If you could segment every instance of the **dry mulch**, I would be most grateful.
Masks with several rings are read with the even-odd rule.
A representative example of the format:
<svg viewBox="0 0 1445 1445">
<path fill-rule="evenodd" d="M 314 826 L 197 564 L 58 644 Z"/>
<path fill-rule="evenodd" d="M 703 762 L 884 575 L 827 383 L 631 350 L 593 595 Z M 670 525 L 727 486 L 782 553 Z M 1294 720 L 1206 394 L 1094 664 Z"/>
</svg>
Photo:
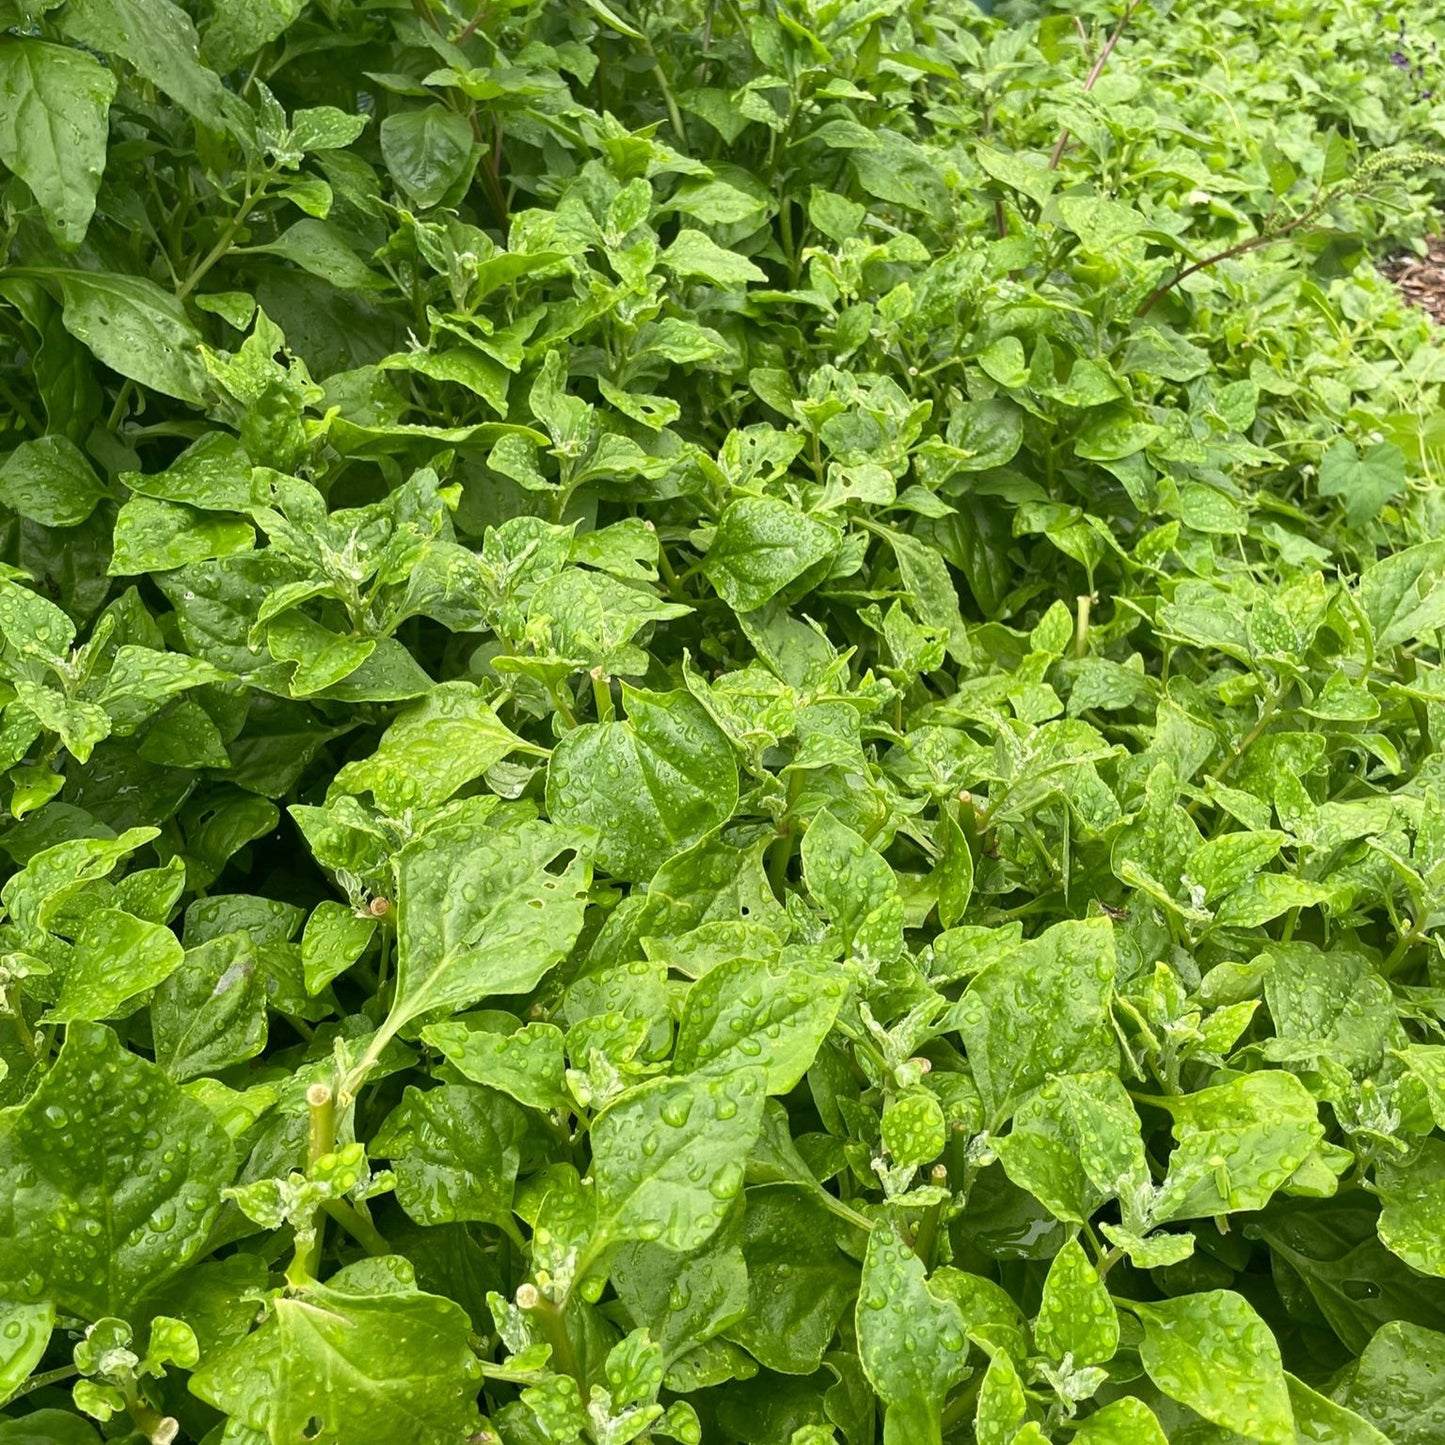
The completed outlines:
<svg viewBox="0 0 1445 1445">
<path fill-rule="evenodd" d="M 1396 261 L 1385 269 L 1408 300 L 1425 311 L 1439 324 L 1445 325 L 1445 238 L 1434 238 L 1429 241 L 1429 251 L 1426 257 L 1409 256 Z"/>
</svg>

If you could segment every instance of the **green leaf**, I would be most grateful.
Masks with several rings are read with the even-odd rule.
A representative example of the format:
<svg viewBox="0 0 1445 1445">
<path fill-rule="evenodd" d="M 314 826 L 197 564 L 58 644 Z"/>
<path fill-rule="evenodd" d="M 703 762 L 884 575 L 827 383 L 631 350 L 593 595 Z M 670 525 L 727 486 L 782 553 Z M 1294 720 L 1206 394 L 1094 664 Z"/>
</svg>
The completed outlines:
<svg viewBox="0 0 1445 1445">
<path fill-rule="evenodd" d="M 395 1172 L 397 1201 L 416 1223 L 431 1226 L 461 1221 L 510 1221 L 513 1191 L 520 1158 L 522 1120 L 516 1106 L 493 1091 L 462 1083 L 424 1091 L 408 1088 L 371 1143 L 371 1152 L 389 1159 Z"/>
<path fill-rule="evenodd" d="M 231 71 L 266 44 L 280 36 L 299 15 L 303 7 L 303 0 L 224 0 L 210 11 L 211 18 L 202 35 L 202 51 L 207 65 L 221 74 Z M 309 150 L 315 147 L 305 145 L 293 131 L 293 142 L 298 149 Z M 292 122 L 297 125 L 303 112 L 298 112 Z"/>
<path fill-rule="evenodd" d="M 408 808 L 439 806 L 468 782 L 486 772 L 515 748 L 528 746 L 500 722 L 478 688 L 465 682 L 450 682 L 432 689 L 424 698 L 401 711 L 384 734 L 375 752 L 368 758 L 347 764 L 337 772 L 333 787 L 353 792 L 371 791 L 379 806 L 397 816 Z"/>
<path fill-rule="evenodd" d="M 1439 1276 L 1445 1275 L 1445 1142 L 1427 1137 L 1412 1158 L 1397 1162 L 1386 1158 L 1379 1164 L 1376 1181 L 1382 1205 L 1378 1228 L 1380 1239 L 1390 1250 L 1422 1273 Z"/>
<path fill-rule="evenodd" d="M 359 916 L 350 906 L 328 899 L 317 904 L 307 921 L 301 944 L 301 958 L 306 989 L 309 994 L 317 994 L 361 957 L 377 932 L 378 920 L 373 915 Z"/>
<path fill-rule="evenodd" d="M 881 1123 L 881 1138 L 883 1146 L 895 1166 L 905 1168 L 922 1166 L 937 1158 L 943 1151 L 947 1137 L 947 1123 L 942 1106 L 932 1093 L 923 1088 L 902 1095 L 885 1106 Z"/>
<path fill-rule="evenodd" d="M 1185 1095 L 1158 1097 L 1150 1102 L 1170 1112 L 1177 1144 L 1154 1212 L 1157 1221 L 1206 1217 L 1241 1210 L 1261 1209 L 1325 1136 L 1314 1097 L 1294 1075 L 1276 1069 L 1238 1077 L 1224 1084 Z"/>
<path fill-rule="evenodd" d="M 961 920 L 967 909 L 975 885 L 975 867 L 972 853 L 962 829 L 952 816 L 945 814 L 941 824 L 944 831 L 943 854 L 935 870 L 938 881 L 938 919 L 941 927 L 948 930 Z"/>
<path fill-rule="evenodd" d="M 50 1342 L 55 1321 L 55 1309 L 50 1301 L 38 1303 L 7 1303 L 0 1306 L 0 1399 L 8 1400 L 12 1393 L 22 1385 L 43 1357 Z"/>
<path fill-rule="evenodd" d="M 1028 1402 L 1017 1370 L 1006 1351 L 995 1351 L 990 1359 L 979 1391 L 975 1415 L 975 1438 L 979 1445 L 1007 1445 L 1021 1434 L 1026 1442 L 1030 1432 L 1022 1430 L 1028 1413 Z"/>
<path fill-rule="evenodd" d="M 717 1238 L 690 1256 L 680 1256 L 657 1245 L 638 1242 L 617 1247 L 609 1267 L 610 1280 L 636 1325 L 646 1328 L 660 1348 L 669 1371 L 669 1388 L 678 1388 L 683 1382 L 673 1367 L 680 1362 L 689 1375 L 706 1368 L 712 1358 L 729 1359 L 732 1353 L 712 1344 L 747 1309 L 749 1281 L 742 1250 Z"/>
<path fill-rule="evenodd" d="M 143 277 L 109 272 L 37 268 L 16 269 L 11 275 L 33 277 L 55 287 L 61 298 L 63 323 L 67 331 L 90 350 L 97 360 L 133 381 L 184 402 L 199 406 L 209 387 L 200 356 L 200 338 L 175 297 Z"/>
<path fill-rule="evenodd" d="M 266 979 L 248 934 L 237 932 L 212 939 L 186 951 L 181 966 L 159 986 L 150 1013 L 156 1061 L 177 1083 L 216 1071 L 258 1056 L 267 1042 Z"/>
<path fill-rule="evenodd" d="M 685 691 L 654 693 L 623 685 L 621 691 L 627 720 L 584 725 L 567 733 L 554 749 L 548 768 L 546 794 L 549 813 L 559 825 L 595 829 L 594 855 L 599 866 L 618 879 L 646 879 L 669 857 L 691 846 L 731 816 L 738 799 L 736 766 L 729 743 L 703 708 Z"/>
<path fill-rule="evenodd" d="M 760 1069 L 743 1067 L 721 1077 L 701 1076 L 653 1080 L 629 1090 L 597 1117 L 592 1126 L 593 1170 L 596 1180 L 598 1230 L 593 1251 L 627 1240 L 643 1240 L 682 1253 L 697 1249 L 712 1236 L 744 1181 L 743 1163 L 761 1129 L 765 1078 Z"/>
<path fill-rule="evenodd" d="M 1445 541 L 1429 541 L 1399 551 L 1367 566 L 1359 584 L 1359 602 L 1373 630 L 1375 647 L 1380 651 L 1415 641 L 1445 623 Z"/>
<path fill-rule="evenodd" d="M 173 973 L 181 965 L 186 953 L 171 930 L 114 908 L 100 908 L 89 914 L 75 940 L 74 955 L 64 976 L 59 1000 L 48 1016 L 48 1021 L 63 1022 L 123 1017 L 141 1004 L 140 996 Z"/>
<path fill-rule="evenodd" d="M 37 441 L 21 443 L 0 466 L 0 503 L 45 527 L 77 527 L 93 512 L 104 493 L 82 451 L 64 436 L 43 436 Z"/>
<path fill-rule="evenodd" d="M 588 864 L 575 854 L 559 873 L 553 867 L 573 848 L 565 833 L 535 820 L 506 828 L 463 822 L 440 824 L 404 848 L 397 858 L 397 988 L 385 1028 L 392 1034 L 422 1014 L 467 1007 L 489 994 L 526 993 L 567 954 L 581 929 L 591 873 Z"/>
<path fill-rule="evenodd" d="M 1390 1445 L 1387 1437 L 1357 1413 L 1317 1392 L 1288 1373 L 1286 1377 L 1299 1439 L 1327 1442 L 1333 1445 Z"/>
<path fill-rule="evenodd" d="M 1369 1342 L 1358 1361 L 1348 1369 L 1333 1394 L 1334 1400 L 1364 1418 L 1394 1445 L 1430 1445 L 1445 1427 L 1445 1334 L 1401 1320 L 1386 1322 Z"/>
<path fill-rule="evenodd" d="M 217 132 L 234 126 L 239 109 L 216 75 L 198 62 L 199 41 L 189 14 L 169 0 L 71 0 L 62 12 L 61 27 L 66 35 L 96 52 L 121 56 L 143 77 L 172 99 L 196 119 Z"/>
<path fill-rule="evenodd" d="M 904 915 L 895 874 L 877 852 L 858 834 L 824 808 L 810 823 L 801 846 L 804 878 L 810 892 L 839 926 L 846 951 L 874 962 L 890 962 L 902 952 Z"/>
<path fill-rule="evenodd" d="M 480 1427 L 474 1402 L 482 1370 L 468 1343 L 472 1325 L 459 1304 L 416 1289 L 411 1264 L 398 1256 L 385 1256 L 346 1267 L 324 1284 L 313 1282 L 273 1302 L 262 1327 L 221 1353 L 206 1360 L 190 1381 L 196 1395 L 271 1441 L 309 1441 L 319 1445 L 434 1445 L 439 1440 L 465 1439 Z M 330 1382 L 333 1388 L 317 1389 L 317 1381 Z"/>
<path fill-rule="evenodd" d="M 418 110 L 397 112 L 386 116 L 378 127 L 382 156 L 393 179 L 412 203 L 423 210 L 439 204 L 470 171 L 473 164 L 473 135 L 464 116 L 437 104 Z"/>
<path fill-rule="evenodd" d="M 520 1103 L 536 1108 L 569 1109 L 572 1103 L 564 1087 L 565 1068 L 564 1033 L 553 1024 L 540 1022 L 526 1024 L 512 1032 L 497 1032 L 459 1020 L 427 1026 L 422 1032 L 423 1041 L 443 1052 L 451 1064 L 467 1078 L 511 1096 Z"/>
<path fill-rule="evenodd" d="M 739 1068 L 760 1067 L 764 1072 L 766 1094 L 788 1094 L 805 1075 L 848 994 L 847 979 L 838 971 L 820 966 L 787 966 L 742 958 L 719 964 L 689 989 L 678 1033 L 673 1064 L 675 1072 L 724 1076 Z"/>
<path fill-rule="evenodd" d="M 1070 1240 L 1051 1262 L 1034 1328 L 1035 1346 L 1056 1360 L 1070 1358 L 1075 1365 L 1097 1365 L 1112 1358 L 1120 1341 L 1117 1312 L 1108 1292 L 1077 1240 Z"/>
<path fill-rule="evenodd" d="M 95 206 L 95 199 L 105 167 L 110 105 L 117 91 L 114 74 L 85 52 L 33 39 L 7 37 L 0 45 L 0 160 L 27 184 L 42 210 L 51 235 L 63 245 L 74 248 L 84 240 Z"/>
<path fill-rule="evenodd" d="M 995 1131 L 1029 1092 L 1043 1084 L 1050 1074 L 1112 1068 L 1118 1056 L 1107 1008 L 1114 978 L 1115 952 L 1111 925 L 1107 919 L 1059 923 L 1009 956 L 989 965 L 975 977 L 956 1012 L 958 1032 L 963 1038 L 991 1127 Z"/>
<path fill-rule="evenodd" d="M 740 1243 L 746 1264 L 746 1314 L 727 1331 L 728 1338 L 743 1346 L 767 1369 L 790 1375 L 808 1375 L 819 1369 L 842 1316 L 854 1299 L 858 1286 L 858 1267 L 838 1246 L 833 1218 L 811 1191 L 784 1185 L 748 1189 Z"/>
<path fill-rule="evenodd" d="M 156 1066 L 126 1051 L 111 1030 L 95 1024 L 72 1024 L 56 1062 L 21 1109 L 0 1116 L 0 1272 L 30 1299 L 52 1300 L 61 1311 L 90 1320 L 123 1313 L 136 1298 L 182 1267 L 202 1249 L 235 1166 L 231 1143 L 206 1108 L 186 1097 Z"/>
<path fill-rule="evenodd" d="M 737 612 L 752 611 L 835 553 L 839 542 L 837 531 L 778 500 L 762 497 L 743 497 L 731 503 L 720 518 L 705 560 L 704 571 L 722 598 Z"/>
<path fill-rule="evenodd" d="M 1130 1218 L 1137 1199 L 1150 1196 L 1151 1184 L 1139 1119 L 1118 1075 L 1098 1072 L 1078 1075 L 1062 1074 L 1052 1077 L 1027 1100 L 1015 1114 L 1010 1133 L 992 1142 L 1010 1179 L 1040 1200 L 1058 1218 L 1083 1226 L 1109 1197 L 1120 1197 Z"/>
<path fill-rule="evenodd" d="M 1351 442 L 1342 439 L 1330 447 L 1321 458 L 1317 486 L 1320 496 L 1339 496 L 1343 498 L 1347 517 L 1352 527 L 1361 528 L 1378 516 L 1386 503 L 1406 486 L 1406 464 L 1404 452 L 1392 442 L 1382 441 L 1374 443 L 1361 454 Z"/>
<path fill-rule="evenodd" d="M 1081 1422 L 1079 1428 L 1072 1438 L 1081 1445 L 1167 1445 L 1168 1438 L 1154 1413 L 1142 1401 L 1132 1397 L 1124 1397 L 1111 1402 Z"/>
<path fill-rule="evenodd" d="M 870 1232 L 859 1291 L 856 1318 L 860 1357 L 868 1379 L 886 1405 L 884 1438 L 888 1445 L 942 1445 L 941 1410 L 947 1391 L 965 1377 L 967 1350 L 963 1318 L 956 1303 L 930 1290 L 924 1265 L 888 1223 L 881 1222 Z"/>
<path fill-rule="evenodd" d="M 1262 1445 L 1295 1445 L 1295 1422 L 1278 1346 L 1268 1327 L 1245 1299 L 1232 1291 L 1217 1290 L 1144 1304 L 1135 1302 L 1128 1305 L 1143 1325 L 1144 1335 L 1139 1347 L 1142 1362 L 1151 1379 L 1166 1394 L 1207 1419 Z"/>
<path fill-rule="evenodd" d="M 1147 219 L 1132 207 L 1101 196 L 1063 196 L 1056 203 L 1064 225 L 1078 236 L 1085 249 L 1102 256 L 1108 255 L 1148 227 Z"/>
<path fill-rule="evenodd" d="M 698 278 L 725 289 L 744 286 L 749 282 L 766 282 L 767 274 L 743 255 L 720 246 L 702 231 L 691 227 L 683 227 L 659 257 L 659 263 L 684 280 Z"/>
<path fill-rule="evenodd" d="M 345 291 L 370 292 L 387 290 L 389 284 L 384 276 L 370 268 L 345 240 L 337 228 L 321 218 L 306 218 L 295 222 L 270 243 L 247 248 L 249 253 L 274 255 L 290 261 L 312 274 L 323 278 Z"/>
</svg>

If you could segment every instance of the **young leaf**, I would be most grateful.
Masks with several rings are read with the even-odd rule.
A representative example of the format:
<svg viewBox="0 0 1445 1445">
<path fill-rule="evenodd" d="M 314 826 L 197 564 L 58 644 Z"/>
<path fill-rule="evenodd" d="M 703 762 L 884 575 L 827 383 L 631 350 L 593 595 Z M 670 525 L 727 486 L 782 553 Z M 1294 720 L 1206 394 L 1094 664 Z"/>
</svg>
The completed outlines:
<svg viewBox="0 0 1445 1445">
<path fill-rule="evenodd" d="M 965 1377 L 967 1349 L 963 1318 L 956 1303 L 931 1291 L 924 1265 L 887 1222 L 881 1222 L 870 1232 L 858 1297 L 856 1320 L 860 1356 L 869 1380 L 885 1404 L 884 1438 L 888 1445 L 942 1445 L 941 1414 L 947 1391 Z"/>
</svg>

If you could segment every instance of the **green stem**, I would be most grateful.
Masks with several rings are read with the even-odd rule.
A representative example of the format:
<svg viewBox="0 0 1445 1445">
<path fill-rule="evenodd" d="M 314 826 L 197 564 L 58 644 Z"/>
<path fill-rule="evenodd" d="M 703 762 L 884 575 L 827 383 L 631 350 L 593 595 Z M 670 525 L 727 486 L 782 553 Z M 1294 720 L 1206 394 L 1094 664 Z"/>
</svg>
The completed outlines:
<svg viewBox="0 0 1445 1445">
<path fill-rule="evenodd" d="M 552 1350 L 552 1363 L 556 1369 L 574 1379 L 585 1398 L 586 1385 L 580 1372 L 562 1309 L 533 1285 L 527 1282 L 518 1288 L 516 1299 L 518 1307 L 536 1323 Z"/>
<path fill-rule="evenodd" d="M 615 718 L 615 711 L 610 681 L 600 666 L 591 669 L 590 676 L 594 699 L 597 721 L 601 723 L 612 722 Z"/>
<path fill-rule="evenodd" d="M 7 1405 L 13 1401 L 52 1384 L 59 1383 L 73 1377 L 79 1373 L 78 1368 L 71 1364 L 31 1376 L 0 1400 L 0 1406 Z"/>
<path fill-rule="evenodd" d="M 176 289 L 175 294 L 179 300 L 184 300 L 216 264 L 227 254 L 245 222 L 264 194 L 271 178 L 268 170 L 263 175 L 255 191 L 248 185 L 239 207 L 213 246 L 192 270 Z"/>
<path fill-rule="evenodd" d="M 1086 656 L 1090 623 L 1090 616 L 1093 599 L 1092 594 L 1079 594 L 1076 599 L 1076 622 L 1073 649 L 1075 658 L 1082 658 Z"/>
<path fill-rule="evenodd" d="M 142 1435 L 154 1445 L 171 1445 L 179 1435 L 179 1423 L 174 1417 L 164 1416 L 134 1390 L 127 1391 L 126 1409 L 130 1418 Z"/>
<path fill-rule="evenodd" d="M 653 66 L 671 125 L 677 138 L 679 152 L 685 155 L 687 146 L 686 132 L 679 107 L 668 80 L 650 39 L 644 35 L 642 41 L 643 49 L 653 62 Z"/>
<path fill-rule="evenodd" d="M 135 391 L 135 383 L 127 377 L 123 382 L 117 394 L 115 402 L 107 419 L 107 430 L 115 432 L 124 416 L 127 404 Z"/>
<path fill-rule="evenodd" d="M 337 1125 L 336 1094 L 328 1084 L 317 1082 L 308 1087 L 306 1098 L 309 1114 L 309 1125 L 307 1155 L 307 1174 L 311 1174 L 320 1159 L 334 1151 Z M 322 1210 L 318 1210 L 311 1222 L 310 1239 L 303 1248 L 300 1244 L 286 1273 L 287 1281 L 294 1285 L 315 1279 L 320 1264 L 325 1220 Z"/>
<path fill-rule="evenodd" d="M 944 1408 L 941 1419 L 942 1433 L 946 1438 L 953 1426 L 957 1425 L 974 1407 L 984 1376 L 985 1371 L 979 1370 L 965 1384 L 958 1394 L 953 1397 Z"/>
<path fill-rule="evenodd" d="M 322 1208 L 326 1214 L 350 1234 L 373 1257 L 385 1256 L 394 1252 L 385 1237 L 381 1235 L 374 1223 L 346 1200 L 332 1199 L 324 1202 Z"/>
<path fill-rule="evenodd" d="M 792 855 L 794 830 L 792 812 L 803 787 L 804 775 L 802 770 L 795 770 L 789 775 L 786 802 L 784 814 L 778 825 L 778 835 L 769 848 L 767 868 L 770 885 L 779 901 L 784 901 L 787 871 Z"/>
<path fill-rule="evenodd" d="M 815 1196 L 824 1207 L 838 1218 L 866 1233 L 871 1233 L 873 1226 L 871 1221 L 819 1185 Z"/>
<path fill-rule="evenodd" d="M 920 1221 L 919 1227 L 914 1243 L 914 1251 L 927 1270 L 932 1270 L 936 1259 L 937 1237 L 942 1203 L 936 1203 L 926 1208 Z"/>
</svg>

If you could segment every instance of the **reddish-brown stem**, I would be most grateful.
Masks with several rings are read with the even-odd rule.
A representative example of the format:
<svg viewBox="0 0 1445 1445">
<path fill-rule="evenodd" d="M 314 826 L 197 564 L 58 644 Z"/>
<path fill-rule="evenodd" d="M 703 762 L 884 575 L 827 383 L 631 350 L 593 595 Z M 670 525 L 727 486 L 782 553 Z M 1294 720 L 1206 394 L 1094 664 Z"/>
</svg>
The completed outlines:
<svg viewBox="0 0 1445 1445">
<path fill-rule="evenodd" d="M 1109 59 L 1124 33 L 1141 0 L 1130 0 L 1126 10 L 1095 61 L 1085 82 L 1084 93 L 1090 93 L 1101 76 Z M 1061 131 L 1048 164 L 1050 170 L 1057 169 L 1070 137 L 1069 129 L 1065 127 Z"/>
<path fill-rule="evenodd" d="M 1144 317 L 1161 298 L 1187 278 L 1220 262 L 1241 256 L 1285 238 L 1299 226 L 1316 215 L 1318 210 L 1312 209 L 1266 234 L 1259 234 L 1190 264 L 1153 291 L 1140 306 L 1137 316 Z"/>
</svg>

